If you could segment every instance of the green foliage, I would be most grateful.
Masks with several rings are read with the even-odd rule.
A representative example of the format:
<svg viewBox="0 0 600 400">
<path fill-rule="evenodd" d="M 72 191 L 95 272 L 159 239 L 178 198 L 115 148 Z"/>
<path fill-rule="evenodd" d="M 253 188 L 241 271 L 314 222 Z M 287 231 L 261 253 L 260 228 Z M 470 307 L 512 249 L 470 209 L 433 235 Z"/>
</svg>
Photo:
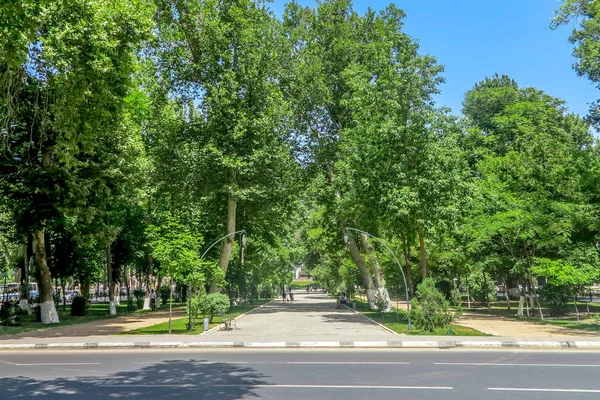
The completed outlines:
<svg viewBox="0 0 600 400">
<path fill-rule="evenodd" d="M 72 301 L 71 310 L 71 315 L 73 316 L 77 316 L 82 317 L 86 315 L 87 309 L 88 308 L 87 301 L 88 300 L 81 296 L 75 296 Z"/>
<path fill-rule="evenodd" d="M 142 289 L 136 289 L 132 291 L 136 302 L 136 307 L 139 309 L 143 308 L 145 296 L 145 291 Z"/>
<path fill-rule="evenodd" d="M 469 275 L 468 284 L 469 294 L 479 303 L 487 305 L 488 301 L 494 301 L 496 298 L 496 288 L 494 280 L 492 276 L 486 272 L 480 271 L 474 271 Z"/>
<path fill-rule="evenodd" d="M 19 307 L 15 304 L 11 302 L 2 303 L 0 310 L 0 325 L 7 326 L 18 326 L 20 325 L 19 321 L 20 317 L 19 312 Z"/>
<path fill-rule="evenodd" d="M 163 284 L 160 289 L 160 294 L 161 304 L 168 304 L 170 297 L 171 290 L 169 286 L 164 286 Z"/>
<path fill-rule="evenodd" d="M 411 300 L 411 318 L 416 328 L 432 332 L 439 328 L 447 328 L 453 319 L 453 315 L 449 310 L 449 304 L 442 293 L 436 288 L 434 279 L 427 279 L 417 286 L 416 297 Z"/>
<path fill-rule="evenodd" d="M 208 317 L 210 322 L 212 322 L 214 316 L 218 314 L 225 313 L 229 310 L 230 305 L 230 301 L 226 294 L 218 293 L 211 293 L 213 294 L 208 294 L 201 297 L 198 302 L 198 311 L 207 317 Z"/>
</svg>

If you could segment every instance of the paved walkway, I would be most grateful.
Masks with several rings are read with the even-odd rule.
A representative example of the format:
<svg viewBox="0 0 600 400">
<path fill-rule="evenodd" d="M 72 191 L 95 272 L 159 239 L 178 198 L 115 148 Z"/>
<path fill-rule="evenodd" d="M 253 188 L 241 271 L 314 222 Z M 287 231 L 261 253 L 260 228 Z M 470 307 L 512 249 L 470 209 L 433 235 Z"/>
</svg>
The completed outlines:
<svg viewBox="0 0 600 400">
<path fill-rule="evenodd" d="M 54 327 L 7 336 L 0 336 L 0 342 L 18 338 L 50 338 L 73 337 L 82 337 L 102 335 L 112 335 L 165 322 L 169 320 L 169 313 L 167 309 L 158 311 L 129 314 L 119 317 L 108 319 L 104 319 L 86 323 Z M 183 308 L 173 309 L 173 319 L 180 318 L 186 315 Z"/>
<path fill-rule="evenodd" d="M 284 303 L 281 299 L 273 301 L 236 320 L 237 328 L 231 331 L 222 331 L 216 330 L 202 336 L 208 340 L 217 341 L 243 341 L 272 342 L 285 341 L 290 342 L 321 341 L 379 341 L 396 340 L 399 336 L 386 330 L 360 314 L 348 309 L 336 309 L 336 301 L 319 292 L 298 292 L 294 294 L 295 301 Z"/>
</svg>

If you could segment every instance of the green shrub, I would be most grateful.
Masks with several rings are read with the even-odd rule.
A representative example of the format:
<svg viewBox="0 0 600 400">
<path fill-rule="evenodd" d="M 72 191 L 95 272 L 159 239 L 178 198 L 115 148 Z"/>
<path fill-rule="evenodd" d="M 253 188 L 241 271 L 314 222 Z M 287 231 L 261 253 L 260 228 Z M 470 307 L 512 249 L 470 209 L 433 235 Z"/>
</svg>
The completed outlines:
<svg viewBox="0 0 600 400">
<path fill-rule="evenodd" d="M 139 309 L 143 308 L 145 295 L 145 291 L 142 289 L 138 289 L 140 288 L 133 290 L 133 294 L 134 296 L 136 301 L 136 305 L 138 309 Z"/>
<path fill-rule="evenodd" d="M 19 321 L 20 317 L 20 311 L 19 313 L 20 308 L 15 304 L 11 302 L 2 303 L 0 311 L 0 324 L 4 326 L 16 326 L 20 325 Z"/>
<path fill-rule="evenodd" d="M 228 311 L 230 307 L 230 301 L 227 295 L 219 293 L 214 293 L 203 296 L 199 299 L 198 308 L 201 313 L 209 318 L 209 322 L 212 322 L 214 316 L 220 313 L 224 313 Z"/>
<path fill-rule="evenodd" d="M 161 286 L 160 291 L 161 304 L 168 304 L 170 297 L 170 287 L 168 286 Z"/>
<path fill-rule="evenodd" d="M 563 308 L 567 305 L 571 295 L 573 294 L 571 288 L 565 285 L 557 285 L 547 284 L 542 287 L 538 289 L 542 300 L 550 307 L 552 315 L 559 315 L 562 308 Z"/>
<path fill-rule="evenodd" d="M 439 291 L 435 286 L 435 281 L 429 278 L 425 280 L 417 286 L 417 290 L 416 297 L 411 300 L 411 318 L 414 324 L 417 329 L 425 330 L 431 332 L 439 328 L 447 328 L 453 318 L 453 314 L 449 310 L 449 303 L 445 298 L 444 294 Z"/>
<path fill-rule="evenodd" d="M 375 306 L 378 312 L 382 313 L 387 310 L 388 306 L 388 303 L 384 296 L 380 296 L 378 293 L 375 298 Z"/>
<path fill-rule="evenodd" d="M 128 299 L 127 304 L 127 310 L 128 312 L 132 312 L 137 310 L 136 302 L 132 299 Z"/>
<path fill-rule="evenodd" d="M 471 297 L 481 304 L 487 304 L 487 298 L 491 301 L 496 298 L 496 289 L 495 282 L 489 274 L 485 273 L 485 280 L 482 272 L 475 272 L 470 275 L 468 283 L 469 287 L 469 293 Z"/>
<path fill-rule="evenodd" d="M 75 298 L 74 296 L 71 306 L 71 315 L 74 316 L 85 316 L 85 315 L 87 311 L 87 302 L 85 298 L 81 296 L 76 296 Z"/>
</svg>

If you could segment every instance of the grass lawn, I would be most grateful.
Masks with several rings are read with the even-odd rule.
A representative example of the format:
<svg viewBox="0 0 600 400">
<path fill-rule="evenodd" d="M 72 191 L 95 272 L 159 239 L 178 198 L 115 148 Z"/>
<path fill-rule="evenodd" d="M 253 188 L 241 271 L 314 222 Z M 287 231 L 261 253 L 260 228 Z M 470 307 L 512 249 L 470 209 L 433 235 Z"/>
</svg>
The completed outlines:
<svg viewBox="0 0 600 400">
<path fill-rule="evenodd" d="M 0 326 L 0 336 L 4 336 L 61 326 L 65 326 L 89 322 L 104 319 L 108 319 L 127 314 L 127 308 L 126 304 L 117 305 L 117 316 L 111 316 L 109 312 L 109 303 L 92 303 L 89 308 L 86 316 L 83 317 L 71 316 L 71 306 L 67 304 L 66 308 L 62 306 L 57 307 L 60 323 L 47 325 L 40 322 L 35 322 L 35 314 L 21 316 L 19 321 L 21 325 L 13 327 Z M 137 310 L 136 313 L 147 312 L 151 310 Z"/>
<path fill-rule="evenodd" d="M 188 322 L 188 318 L 186 317 L 172 320 L 172 334 L 185 334 L 196 335 L 203 332 L 203 328 L 202 319 L 198 319 L 194 329 L 188 331 L 186 326 Z M 248 302 L 231 307 L 225 317 L 234 318 L 272 300 L 273 299 L 262 299 L 258 300 L 252 300 Z M 136 335 L 159 334 L 168 334 L 168 322 L 164 322 L 159 324 L 122 333 L 125 335 Z M 219 316 L 215 316 L 212 324 L 209 325 L 209 328 L 215 327 L 222 323 L 224 318 Z"/>
<path fill-rule="evenodd" d="M 600 334 L 600 323 L 596 322 L 578 322 L 575 320 L 564 320 L 550 319 L 546 319 L 542 321 L 536 321 L 536 323 L 554 325 L 572 329 L 586 330 L 590 331 L 599 332 Z"/>
<path fill-rule="evenodd" d="M 382 313 L 370 310 L 365 301 L 355 298 L 354 299 L 357 311 L 379 323 L 387 327 L 400 334 L 415 335 L 448 335 L 448 329 L 440 329 L 430 332 L 416 329 L 413 325 L 413 331 L 408 331 L 408 321 L 402 311 L 398 314 L 396 312 Z M 450 328 L 457 336 L 491 336 L 475 329 L 454 324 L 450 324 Z"/>
<path fill-rule="evenodd" d="M 306 290 L 306 286 L 309 285 L 313 285 L 317 283 L 312 280 L 293 280 L 290 286 L 292 290 Z"/>
</svg>

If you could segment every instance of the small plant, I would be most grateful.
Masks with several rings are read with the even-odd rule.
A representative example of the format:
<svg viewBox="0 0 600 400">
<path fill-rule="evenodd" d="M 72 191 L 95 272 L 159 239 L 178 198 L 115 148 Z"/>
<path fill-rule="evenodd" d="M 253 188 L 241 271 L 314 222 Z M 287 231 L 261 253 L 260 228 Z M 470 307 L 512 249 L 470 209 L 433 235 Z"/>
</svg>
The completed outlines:
<svg viewBox="0 0 600 400">
<path fill-rule="evenodd" d="M 487 305 L 488 298 L 490 301 L 496 298 L 496 287 L 494 281 L 490 275 L 486 273 L 476 272 L 470 275 L 469 280 L 469 294 L 478 302 L 483 305 Z"/>
<path fill-rule="evenodd" d="M 449 310 L 449 304 L 444 295 L 435 287 L 435 283 L 433 279 L 427 279 L 418 285 L 416 297 L 411 300 L 411 318 L 416 328 L 427 331 L 432 332 L 439 328 L 447 328 L 453 319 L 453 315 Z"/>
<path fill-rule="evenodd" d="M 132 299 L 128 299 L 127 304 L 127 311 L 130 312 L 136 311 L 137 307 L 135 301 Z"/>
<path fill-rule="evenodd" d="M 168 286 L 161 286 L 160 290 L 160 294 L 161 304 L 168 304 L 170 297 L 170 287 Z"/>
<path fill-rule="evenodd" d="M 74 316 L 78 316 L 82 317 L 86 315 L 87 309 L 87 300 L 82 296 L 76 296 L 75 298 L 74 296 L 71 306 L 71 315 Z"/>
<path fill-rule="evenodd" d="M 224 294 L 218 293 L 213 293 L 201 297 L 198 304 L 199 311 L 204 315 L 208 317 L 211 324 L 214 316 L 218 314 L 227 312 L 230 307 L 230 301 L 228 297 Z"/>
<path fill-rule="evenodd" d="M 19 307 L 15 304 L 11 302 L 5 302 L 1 304 L 0 313 L 0 324 L 6 326 L 16 326 L 20 325 L 19 320 L 20 318 Z"/>
<path fill-rule="evenodd" d="M 380 296 L 378 293 L 375 298 L 375 306 L 378 312 L 381 313 L 385 312 L 388 308 L 388 303 L 384 296 Z"/>
<path fill-rule="evenodd" d="M 145 292 L 143 289 L 135 289 L 133 292 L 136 302 L 136 307 L 139 309 L 143 308 L 144 304 Z"/>
</svg>

